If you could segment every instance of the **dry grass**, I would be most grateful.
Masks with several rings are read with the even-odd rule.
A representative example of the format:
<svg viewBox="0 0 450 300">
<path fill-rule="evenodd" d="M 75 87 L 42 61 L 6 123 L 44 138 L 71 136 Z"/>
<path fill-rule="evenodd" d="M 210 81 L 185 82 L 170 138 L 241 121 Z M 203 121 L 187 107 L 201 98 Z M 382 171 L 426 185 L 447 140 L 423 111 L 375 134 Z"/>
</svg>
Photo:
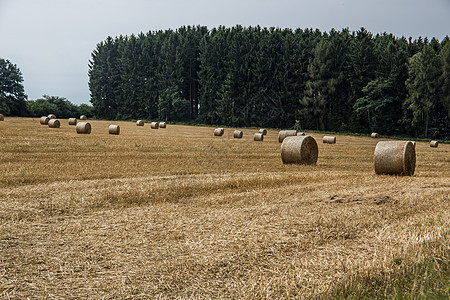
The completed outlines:
<svg viewBox="0 0 450 300">
<path fill-rule="evenodd" d="M 243 139 L 234 139 L 230 129 L 220 138 L 214 137 L 209 128 L 170 125 L 165 131 L 157 131 L 128 122 L 116 122 L 121 128 L 120 136 L 108 135 L 108 121 L 91 121 L 91 135 L 76 135 L 75 128 L 64 121 L 58 131 L 39 125 L 39 119 L 9 118 L 0 124 L 0 160 L 2 168 L 0 175 L 0 298 L 46 298 L 298 298 L 354 296 L 349 289 L 358 290 L 373 278 L 395 278 L 402 266 L 411 266 L 448 253 L 450 221 L 450 145 L 444 143 L 434 150 L 425 142 L 416 143 L 417 166 L 414 177 L 374 175 L 373 154 L 377 139 L 339 136 L 339 143 L 332 147 L 318 143 L 319 158 L 316 166 L 282 165 L 277 132 L 270 130 L 262 143 L 253 142 L 252 130 L 244 130 Z M 416 285 L 411 291 L 411 297 L 421 296 Z M 317 141 L 322 136 L 311 134 Z M 449 295 L 445 287 L 440 293 Z"/>
</svg>

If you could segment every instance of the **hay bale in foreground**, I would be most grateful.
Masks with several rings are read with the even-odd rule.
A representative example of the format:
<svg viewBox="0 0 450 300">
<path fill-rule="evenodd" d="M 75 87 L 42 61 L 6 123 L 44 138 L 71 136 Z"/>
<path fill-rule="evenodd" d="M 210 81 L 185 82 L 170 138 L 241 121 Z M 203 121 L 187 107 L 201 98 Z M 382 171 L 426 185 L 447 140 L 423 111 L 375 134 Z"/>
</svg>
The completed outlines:
<svg viewBox="0 0 450 300">
<path fill-rule="evenodd" d="M 374 165 L 376 174 L 404 175 L 410 176 L 414 175 L 416 158 L 415 152 L 415 148 L 412 142 L 408 141 L 381 141 L 377 143 L 374 154 Z"/>
<path fill-rule="evenodd" d="M 0 114 L 0 121 L 4 121 L 4 115 L 2 114 Z"/>
<path fill-rule="evenodd" d="M 142 120 L 137 120 L 136 123 L 137 126 L 144 126 L 144 121 Z"/>
<path fill-rule="evenodd" d="M 323 143 L 334 144 L 336 143 L 336 137 L 334 136 L 324 136 L 323 139 Z"/>
<path fill-rule="evenodd" d="M 378 138 L 379 137 L 378 133 L 375 133 L 375 132 L 371 134 L 371 138 Z"/>
<path fill-rule="evenodd" d="M 86 115 L 81 115 L 80 118 L 80 120 L 87 120 L 88 119 Z"/>
<path fill-rule="evenodd" d="M 56 116 L 53 114 L 49 114 L 48 117 L 50 119 L 56 119 Z"/>
<path fill-rule="evenodd" d="M 233 134 L 233 137 L 236 138 L 242 138 L 243 136 L 243 132 L 239 130 L 235 130 Z"/>
<path fill-rule="evenodd" d="M 303 164 L 312 165 L 316 164 L 318 157 L 318 148 L 317 144 L 315 140 L 312 136 L 290 136 L 285 138 L 281 146 L 281 157 L 283 164 Z"/>
<path fill-rule="evenodd" d="M 214 136 L 222 136 L 224 133 L 224 128 L 216 128 L 214 131 Z"/>
<path fill-rule="evenodd" d="M 259 133 L 264 134 L 262 135 L 267 135 L 267 130 L 262 128 L 263 129 L 259 129 Z"/>
<path fill-rule="evenodd" d="M 278 139 L 281 144 L 285 138 L 289 136 L 296 136 L 297 132 L 296 130 L 283 130 L 285 131 L 280 131 L 278 135 Z"/>
<path fill-rule="evenodd" d="M 86 122 L 79 122 L 76 126 L 76 130 L 77 134 L 90 134 L 91 132 L 91 127 L 90 123 Z"/>
<path fill-rule="evenodd" d="M 120 126 L 118 125 L 109 125 L 109 134 L 118 135 L 120 134 Z"/>
<path fill-rule="evenodd" d="M 264 134 L 260 132 L 256 133 L 254 135 L 254 141 L 263 141 L 264 137 Z"/>
<path fill-rule="evenodd" d="M 48 125 L 48 123 L 50 119 L 48 116 L 42 116 L 40 119 L 40 124 L 43 125 Z"/>
<path fill-rule="evenodd" d="M 69 118 L 68 120 L 68 124 L 71 125 L 76 125 L 77 123 L 77 119 L 75 118 Z"/>
<path fill-rule="evenodd" d="M 160 128 L 166 128 L 166 122 L 160 122 L 159 125 Z"/>
<path fill-rule="evenodd" d="M 304 136 L 307 135 L 303 132 L 299 132 L 295 135 L 300 136 Z"/>
<path fill-rule="evenodd" d="M 437 148 L 438 146 L 438 141 L 431 141 L 430 143 L 430 147 Z"/>
<path fill-rule="evenodd" d="M 49 129 L 50 128 L 60 128 L 60 121 L 56 119 L 50 119 L 48 122 Z"/>
<path fill-rule="evenodd" d="M 151 129 L 159 129 L 159 122 L 151 122 Z"/>
</svg>

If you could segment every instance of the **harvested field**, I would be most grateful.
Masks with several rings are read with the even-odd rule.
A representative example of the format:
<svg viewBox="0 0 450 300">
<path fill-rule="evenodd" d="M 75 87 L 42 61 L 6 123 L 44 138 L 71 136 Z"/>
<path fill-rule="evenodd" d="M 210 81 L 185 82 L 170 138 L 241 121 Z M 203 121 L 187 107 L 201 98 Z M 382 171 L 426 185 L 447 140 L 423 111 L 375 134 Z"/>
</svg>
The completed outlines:
<svg viewBox="0 0 450 300">
<path fill-rule="evenodd" d="M 64 120 L 59 131 L 39 125 L 39 118 L 9 118 L 0 124 L 0 262 L 0 298 L 22 299 L 47 298 L 293 298 L 334 298 L 342 289 L 380 275 L 387 282 L 403 271 L 430 258 L 448 257 L 450 244 L 450 145 L 443 144 L 431 149 L 428 142 L 416 142 L 416 169 L 413 177 L 375 175 L 373 153 L 379 138 L 338 136 L 339 143 L 332 146 L 317 143 L 319 151 L 317 165 L 282 165 L 277 131 L 269 129 L 263 143 L 253 143 L 254 129 L 243 129 L 243 139 L 233 139 L 232 132 L 219 138 L 213 136 L 211 127 L 169 126 L 163 131 L 137 127 L 135 122 L 114 122 L 120 126 L 120 136 L 108 135 L 109 121 L 91 121 L 91 135 L 79 135 Z M 441 286 L 434 280 L 436 294 L 448 295 L 449 287 Z M 420 281 L 408 295 L 420 295 Z M 317 140 L 321 141 L 323 134 L 310 134 Z"/>
</svg>

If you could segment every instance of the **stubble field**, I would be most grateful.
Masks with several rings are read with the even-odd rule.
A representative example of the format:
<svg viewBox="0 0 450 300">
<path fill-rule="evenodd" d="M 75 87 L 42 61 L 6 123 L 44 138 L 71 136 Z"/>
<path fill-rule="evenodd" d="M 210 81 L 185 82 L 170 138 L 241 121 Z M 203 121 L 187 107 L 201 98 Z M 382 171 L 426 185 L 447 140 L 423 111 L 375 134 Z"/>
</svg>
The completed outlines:
<svg viewBox="0 0 450 300">
<path fill-rule="evenodd" d="M 223 137 L 213 137 L 213 128 L 170 125 L 165 129 L 152 130 L 149 123 L 140 128 L 131 122 L 91 121 L 92 135 L 77 135 L 74 127 L 61 119 L 61 128 L 53 129 L 40 125 L 37 118 L 7 118 L 0 126 L 0 298 L 22 299 L 101 298 L 310 298 L 359 297 L 363 294 L 421 296 L 433 295 L 449 297 L 448 270 L 450 215 L 450 145 L 443 144 L 431 149 L 428 143 L 418 142 L 416 146 L 416 171 L 413 177 L 374 175 L 373 152 L 378 139 L 337 135 L 336 145 L 322 144 L 322 134 L 311 134 L 319 145 L 319 158 L 316 166 L 282 165 L 276 131 L 269 130 L 263 142 L 253 142 L 254 129 L 243 129 L 243 139 L 232 139 L 233 129 L 226 129 Z M 108 135 L 108 124 L 120 124 L 121 132 L 119 136 Z M 420 268 L 425 268 L 428 278 L 424 278 Z"/>
</svg>

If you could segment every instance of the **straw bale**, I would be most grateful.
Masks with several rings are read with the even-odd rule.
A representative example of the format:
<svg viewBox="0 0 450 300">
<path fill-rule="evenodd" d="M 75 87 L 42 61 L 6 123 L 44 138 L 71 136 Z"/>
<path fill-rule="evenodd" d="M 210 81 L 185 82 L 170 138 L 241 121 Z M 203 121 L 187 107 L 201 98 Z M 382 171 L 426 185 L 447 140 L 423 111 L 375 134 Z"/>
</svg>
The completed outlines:
<svg viewBox="0 0 450 300">
<path fill-rule="evenodd" d="M 281 159 L 284 164 L 303 164 L 312 165 L 316 164 L 318 157 L 318 147 L 316 142 L 313 137 L 308 135 L 309 136 L 290 136 L 285 138 L 281 146 Z"/>
<path fill-rule="evenodd" d="M 4 115 L 2 114 L 0 114 L 0 121 L 4 121 Z"/>
<path fill-rule="evenodd" d="M 384 174 L 412 176 L 414 174 L 416 158 L 414 144 L 410 141 L 381 141 L 377 143 L 374 154 L 374 165 L 376 174 Z"/>
<path fill-rule="evenodd" d="M 71 125 L 76 125 L 77 123 L 77 119 L 75 118 L 69 118 L 68 122 L 70 126 Z"/>
<path fill-rule="evenodd" d="M 336 137 L 334 136 L 324 136 L 323 139 L 323 143 L 334 144 L 336 143 Z"/>
<path fill-rule="evenodd" d="M 77 134 L 90 134 L 91 132 L 91 127 L 90 123 L 86 122 L 78 122 L 76 126 L 76 130 Z"/>
<path fill-rule="evenodd" d="M 137 120 L 136 123 L 137 126 L 144 126 L 144 121 L 142 120 Z"/>
<path fill-rule="evenodd" d="M 222 136 L 224 133 L 224 128 L 216 128 L 214 131 L 214 136 Z"/>
<path fill-rule="evenodd" d="M 166 122 L 160 122 L 159 125 L 160 128 L 166 128 L 166 124 L 167 126 Z"/>
<path fill-rule="evenodd" d="M 243 136 L 243 132 L 240 130 L 235 130 L 233 134 L 233 137 L 236 138 L 242 138 Z"/>
<path fill-rule="evenodd" d="M 60 121 L 56 119 L 50 119 L 48 123 L 49 128 L 60 128 Z"/>
<path fill-rule="evenodd" d="M 285 131 L 280 131 L 278 135 L 278 139 L 281 144 L 285 138 L 289 136 L 295 136 L 297 135 L 297 131 L 295 130 L 283 130 Z"/>
<path fill-rule="evenodd" d="M 256 133 L 254 135 L 254 141 L 263 141 L 264 137 L 264 134 L 260 132 Z"/>
<path fill-rule="evenodd" d="M 48 125 L 48 123 L 50 119 L 48 116 L 42 116 L 40 119 L 40 124 L 43 125 Z"/>
<path fill-rule="evenodd" d="M 151 122 L 151 129 L 159 129 L 159 122 Z"/>
<path fill-rule="evenodd" d="M 86 115 L 81 115 L 80 118 L 80 120 L 87 120 L 88 119 Z"/>
<path fill-rule="evenodd" d="M 262 128 L 263 129 L 259 129 L 259 133 L 262 133 L 263 135 L 267 135 L 267 130 Z"/>
<path fill-rule="evenodd" d="M 56 119 L 56 116 L 53 114 L 49 114 L 48 117 L 50 119 Z"/>
<path fill-rule="evenodd" d="M 120 134 L 120 126 L 118 125 L 109 125 L 109 134 L 118 135 Z"/>
<path fill-rule="evenodd" d="M 304 136 L 307 135 L 303 132 L 299 132 L 298 131 L 297 136 Z"/>
<path fill-rule="evenodd" d="M 437 148 L 438 146 L 438 141 L 431 141 L 430 143 L 430 147 Z"/>
<path fill-rule="evenodd" d="M 378 138 L 379 137 L 378 133 L 375 133 L 375 132 L 371 134 L 371 138 Z"/>
</svg>

